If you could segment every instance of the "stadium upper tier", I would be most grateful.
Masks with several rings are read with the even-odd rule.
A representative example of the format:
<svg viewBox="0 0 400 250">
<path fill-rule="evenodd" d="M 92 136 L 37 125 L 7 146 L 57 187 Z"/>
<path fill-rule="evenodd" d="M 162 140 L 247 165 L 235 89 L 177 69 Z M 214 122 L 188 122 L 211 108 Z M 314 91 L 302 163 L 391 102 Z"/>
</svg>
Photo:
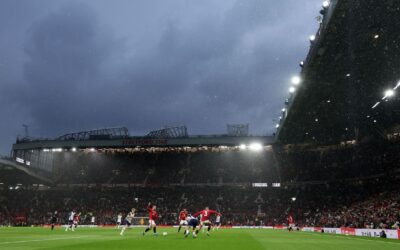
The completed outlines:
<svg viewBox="0 0 400 250">
<path fill-rule="evenodd" d="M 103 139 L 71 140 L 61 140 L 57 139 L 49 140 L 43 140 L 21 141 L 16 143 L 12 146 L 13 151 L 18 150 L 43 149 L 56 149 L 60 148 L 64 149 L 81 148 L 119 148 L 142 147 L 182 147 L 186 146 L 190 147 L 213 146 L 232 146 L 249 145 L 253 143 L 258 143 L 264 145 L 270 145 L 274 142 L 274 138 L 270 136 L 239 136 L 217 135 L 212 135 L 210 136 L 195 136 L 180 138 L 164 138 L 136 137 L 115 138 Z"/>
<path fill-rule="evenodd" d="M 318 31 L 315 35 L 310 37 L 310 50 L 305 60 L 300 63 L 301 70 L 300 77 L 294 81 L 286 105 L 282 110 L 282 119 L 278 125 L 278 140 L 284 143 L 312 142 L 323 143 L 335 143 L 347 140 L 360 140 L 373 136 L 378 138 L 399 130 L 400 119 L 399 96 L 396 92 L 400 84 L 400 44 L 400 33 L 398 29 L 400 22 L 400 1 L 384 0 L 365 0 L 361 1 L 343 0 L 332 0 L 329 5 L 321 11 L 323 18 Z"/>
</svg>

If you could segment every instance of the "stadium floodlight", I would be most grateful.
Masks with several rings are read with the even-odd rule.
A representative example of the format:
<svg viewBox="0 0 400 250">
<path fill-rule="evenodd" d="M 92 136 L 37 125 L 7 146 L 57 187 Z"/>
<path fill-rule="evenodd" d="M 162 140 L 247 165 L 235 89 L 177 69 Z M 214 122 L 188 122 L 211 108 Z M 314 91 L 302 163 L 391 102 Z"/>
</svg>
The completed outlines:
<svg viewBox="0 0 400 250">
<path fill-rule="evenodd" d="M 374 36 L 374 39 L 378 39 L 379 37 L 378 33 L 377 35 L 376 33 Z"/>
<path fill-rule="evenodd" d="M 293 202 L 296 201 L 296 197 L 292 197 L 291 199 Z"/>
<path fill-rule="evenodd" d="M 52 152 L 62 152 L 62 148 L 54 148 L 53 147 Z"/>
<path fill-rule="evenodd" d="M 375 103 L 372 107 L 372 109 L 374 109 L 381 103 L 379 102 Z"/>
<path fill-rule="evenodd" d="M 244 144 L 242 144 L 239 146 L 240 150 L 244 150 L 248 147 Z"/>
<path fill-rule="evenodd" d="M 280 111 L 285 112 L 287 110 L 284 108 Z"/>
<path fill-rule="evenodd" d="M 301 78 L 298 76 L 293 76 L 291 80 L 291 81 L 293 85 L 297 85 L 301 83 Z"/>
<path fill-rule="evenodd" d="M 296 88 L 294 87 L 290 87 L 289 90 L 290 93 L 294 93 L 296 90 Z"/>
<path fill-rule="evenodd" d="M 400 80 L 395 87 L 392 89 L 396 90 L 399 86 L 400 88 Z"/>
<path fill-rule="evenodd" d="M 315 41 L 316 37 L 315 35 L 311 35 L 309 38 L 309 39 L 311 42 Z"/>
<path fill-rule="evenodd" d="M 393 96 L 394 96 L 395 92 L 394 90 L 390 89 L 389 89 L 385 91 L 385 96 L 381 99 L 383 100 L 387 98 L 389 98 Z"/>
<path fill-rule="evenodd" d="M 249 145 L 249 148 L 253 151 L 261 151 L 263 146 L 261 145 L 263 144 L 257 143 L 253 143 Z"/>
<path fill-rule="evenodd" d="M 324 8 L 328 8 L 330 4 L 330 1 L 326 0 L 322 3 L 322 5 Z"/>
<path fill-rule="evenodd" d="M 76 147 L 74 147 L 70 150 L 73 152 L 76 152 L 77 148 L 76 150 Z"/>
<path fill-rule="evenodd" d="M 95 148 L 90 148 L 90 152 L 94 152 L 95 150 Z"/>
<path fill-rule="evenodd" d="M 43 149 L 43 152 L 50 152 L 50 149 Z"/>
<path fill-rule="evenodd" d="M 304 61 L 300 61 L 300 64 L 299 62 L 300 67 L 303 67 L 304 65 Z"/>
<path fill-rule="evenodd" d="M 279 128 L 280 125 L 278 124 L 276 124 L 276 128 Z"/>
</svg>

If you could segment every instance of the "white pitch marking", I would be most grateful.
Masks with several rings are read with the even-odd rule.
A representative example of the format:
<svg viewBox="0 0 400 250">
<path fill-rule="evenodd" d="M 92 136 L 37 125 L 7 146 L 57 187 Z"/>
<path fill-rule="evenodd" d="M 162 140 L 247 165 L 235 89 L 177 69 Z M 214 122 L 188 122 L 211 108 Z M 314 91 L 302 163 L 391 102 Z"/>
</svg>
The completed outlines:
<svg viewBox="0 0 400 250">
<path fill-rule="evenodd" d="M 89 236 L 80 236 L 78 237 L 70 237 L 56 238 L 40 239 L 34 240 L 18 241 L 1 242 L 0 241 L 0 245 L 8 244 L 21 243 L 35 242 L 48 241 L 59 240 L 70 239 L 74 239 L 85 238 Z"/>
</svg>

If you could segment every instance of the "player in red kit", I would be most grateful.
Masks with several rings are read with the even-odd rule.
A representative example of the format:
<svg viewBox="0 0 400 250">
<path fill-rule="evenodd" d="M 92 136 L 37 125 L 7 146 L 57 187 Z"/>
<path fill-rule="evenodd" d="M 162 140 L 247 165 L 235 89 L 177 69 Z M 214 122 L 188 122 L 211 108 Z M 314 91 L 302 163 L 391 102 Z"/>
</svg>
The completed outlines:
<svg viewBox="0 0 400 250">
<path fill-rule="evenodd" d="M 145 230 L 143 233 L 143 237 L 145 234 L 145 233 L 152 229 L 153 229 L 154 235 L 154 236 L 158 236 L 157 232 L 156 231 L 156 220 L 160 219 L 159 218 L 159 216 L 156 210 L 156 206 L 149 203 L 147 209 L 149 213 L 149 225 Z"/>
<path fill-rule="evenodd" d="M 180 232 L 181 228 L 183 225 L 187 225 L 188 223 L 186 219 L 187 219 L 187 217 L 188 213 L 186 209 L 183 209 L 179 214 L 179 224 L 178 233 Z"/>
<path fill-rule="evenodd" d="M 209 237 L 209 233 L 212 224 L 210 220 L 210 216 L 214 214 L 221 216 L 222 215 L 218 212 L 214 210 L 211 210 L 207 207 L 205 207 L 205 209 L 198 212 L 193 215 L 195 217 L 201 215 L 200 228 L 198 229 L 201 229 L 205 224 L 208 228 L 207 229 L 207 234 Z"/>
<path fill-rule="evenodd" d="M 289 214 L 287 218 L 288 226 L 288 231 L 291 232 L 293 230 L 294 226 L 295 226 L 293 217 L 290 215 Z"/>
<path fill-rule="evenodd" d="M 78 213 L 74 215 L 73 220 L 73 228 L 74 228 L 76 229 L 80 221 L 80 217 L 81 213 Z"/>
</svg>

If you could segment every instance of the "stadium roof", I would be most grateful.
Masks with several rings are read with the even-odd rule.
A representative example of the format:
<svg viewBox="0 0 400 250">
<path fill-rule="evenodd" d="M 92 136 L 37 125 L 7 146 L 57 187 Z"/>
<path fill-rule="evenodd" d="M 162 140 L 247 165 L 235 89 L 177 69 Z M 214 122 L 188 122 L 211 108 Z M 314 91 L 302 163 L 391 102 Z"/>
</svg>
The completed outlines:
<svg viewBox="0 0 400 250">
<path fill-rule="evenodd" d="M 270 136 L 251 136 L 243 134 L 207 135 L 188 136 L 186 126 L 178 127 L 164 128 L 160 130 L 154 131 L 145 136 L 130 136 L 128 130 L 124 127 L 120 128 L 100 129 L 71 133 L 52 139 L 35 139 L 25 138 L 17 141 L 13 146 L 13 151 L 20 150 L 42 149 L 47 150 L 60 149 L 66 149 L 105 148 L 122 148 L 145 147 L 181 147 L 185 146 L 190 147 L 213 146 L 232 146 L 249 145 L 253 143 L 258 143 L 264 145 L 271 145 L 274 141 L 274 137 Z"/>
</svg>

